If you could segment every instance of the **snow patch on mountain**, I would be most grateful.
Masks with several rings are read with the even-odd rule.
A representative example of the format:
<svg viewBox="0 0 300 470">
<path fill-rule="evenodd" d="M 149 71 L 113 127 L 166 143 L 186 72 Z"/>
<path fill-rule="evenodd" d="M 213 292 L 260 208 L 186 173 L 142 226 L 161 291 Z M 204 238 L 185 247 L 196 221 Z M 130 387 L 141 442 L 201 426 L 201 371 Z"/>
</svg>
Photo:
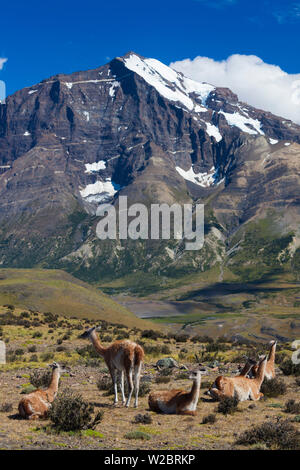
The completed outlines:
<svg viewBox="0 0 300 470">
<path fill-rule="evenodd" d="M 187 170 L 184 170 L 178 166 L 175 167 L 177 172 L 186 180 L 191 182 L 199 186 L 204 187 L 209 187 L 215 184 L 216 182 L 217 171 L 214 166 L 211 168 L 209 172 L 203 172 L 195 173 L 192 165 L 190 169 L 186 171 Z"/>
<path fill-rule="evenodd" d="M 113 198 L 113 197 L 121 188 L 121 186 L 111 181 L 111 178 L 106 178 L 105 182 L 99 181 L 94 182 L 96 183 L 89 184 L 83 189 L 79 191 L 82 198 L 89 202 L 98 203 L 107 201 Z"/>
<path fill-rule="evenodd" d="M 257 119 L 250 118 L 246 118 L 246 117 L 237 112 L 232 113 L 228 113 L 221 111 L 218 112 L 221 114 L 223 114 L 227 121 L 229 125 L 238 127 L 240 129 L 244 132 L 257 135 L 258 134 L 264 135 L 264 133 L 261 129 L 261 122 Z M 250 129 L 249 125 L 253 127 L 255 129 Z"/>
<path fill-rule="evenodd" d="M 85 172 L 86 173 L 90 173 L 97 172 L 106 168 L 106 163 L 104 160 L 100 160 L 100 161 L 92 163 L 92 164 L 89 163 L 85 164 L 86 169 Z"/>
<path fill-rule="evenodd" d="M 205 102 L 208 96 L 216 87 L 206 83 L 196 82 L 186 77 L 155 59 L 143 59 L 133 53 L 130 56 L 124 59 L 125 66 L 130 70 L 136 73 L 143 78 L 146 82 L 152 86 L 164 97 L 168 100 L 181 103 L 184 107 L 191 111 L 202 112 L 206 110 L 205 106 Z M 193 93 L 200 97 L 202 105 L 200 108 L 189 95 Z"/>
<path fill-rule="evenodd" d="M 222 141 L 222 136 L 220 133 L 219 128 L 214 125 L 208 122 L 206 122 L 206 126 L 207 128 L 206 130 L 209 136 L 211 136 L 215 138 L 218 143 L 221 139 Z"/>
</svg>

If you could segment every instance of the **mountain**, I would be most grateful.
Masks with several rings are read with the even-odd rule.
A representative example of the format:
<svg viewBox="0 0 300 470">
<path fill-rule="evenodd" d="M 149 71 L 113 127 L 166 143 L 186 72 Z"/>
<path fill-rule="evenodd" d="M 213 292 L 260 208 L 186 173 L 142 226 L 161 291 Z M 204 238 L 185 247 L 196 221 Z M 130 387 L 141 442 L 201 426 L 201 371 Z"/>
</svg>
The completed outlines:
<svg viewBox="0 0 300 470">
<path fill-rule="evenodd" d="M 131 52 L 97 69 L 53 76 L 31 87 L 25 88 L 8 97 L 5 104 L 0 104 L 0 263 L 2 267 L 27 268 L 31 267 L 62 268 L 87 281 L 110 280 L 131 274 L 139 277 L 140 273 L 161 278 L 178 277 L 220 265 L 220 277 L 226 265 L 239 279 L 254 280 L 285 271 L 297 277 L 300 264 L 300 203 L 300 126 L 290 121 L 241 102 L 231 90 L 193 81 L 154 59 L 147 59 Z M 200 251 L 185 251 L 180 241 L 131 240 L 101 241 L 95 236 L 96 212 L 99 203 L 113 201 L 117 206 L 119 195 L 128 195 L 129 202 L 152 203 L 197 202 L 205 204 L 205 245 Z"/>
</svg>

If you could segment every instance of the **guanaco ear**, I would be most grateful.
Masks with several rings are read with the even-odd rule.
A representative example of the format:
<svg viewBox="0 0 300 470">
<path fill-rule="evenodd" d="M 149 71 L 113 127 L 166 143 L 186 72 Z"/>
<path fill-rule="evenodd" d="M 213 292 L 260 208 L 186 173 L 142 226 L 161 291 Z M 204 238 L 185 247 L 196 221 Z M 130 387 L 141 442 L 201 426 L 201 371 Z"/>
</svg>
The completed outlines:
<svg viewBox="0 0 300 470">
<path fill-rule="evenodd" d="M 95 331 L 100 331 L 101 329 L 101 325 L 100 325 L 96 327 L 95 326 Z"/>
</svg>

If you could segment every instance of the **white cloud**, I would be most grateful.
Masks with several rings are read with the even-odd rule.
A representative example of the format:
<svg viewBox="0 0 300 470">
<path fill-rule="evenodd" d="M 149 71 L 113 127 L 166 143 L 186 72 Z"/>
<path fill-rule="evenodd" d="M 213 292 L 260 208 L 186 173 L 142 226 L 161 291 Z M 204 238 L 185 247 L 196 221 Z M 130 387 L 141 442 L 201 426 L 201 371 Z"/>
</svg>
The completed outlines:
<svg viewBox="0 0 300 470">
<path fill-rule="evenodd" d="M 197 81 L 204 81 L 216 86 L 229 88 L 238 95 L 240 100 L 257 107 L 300 123 L 300 74 L 289 74 L 284 71 L 278 66 L 266 63 L 258 57 L 253 55 L 243 55 L 235 54 L 222 61 L 219 61 L 206 57 L 199 56 L 192 60 L 186 59 L 171 63 L 170 66 L 176 70 Z"/>
<path fill-rule="evenodd" d="M 1 58 L 0 56 L 0 71 L 2 69 L 4 64 L 8 59 L 6 58 Z"/>
</svg>

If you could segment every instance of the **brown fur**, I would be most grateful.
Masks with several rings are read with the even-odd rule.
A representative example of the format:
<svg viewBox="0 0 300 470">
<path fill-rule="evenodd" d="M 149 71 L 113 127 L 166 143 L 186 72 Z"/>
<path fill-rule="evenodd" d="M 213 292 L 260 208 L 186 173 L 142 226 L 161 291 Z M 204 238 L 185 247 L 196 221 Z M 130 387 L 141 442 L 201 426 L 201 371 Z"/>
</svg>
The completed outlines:
<svg viewBox="0 0 300 470">
<path fill-rule="evenodd" d="M 275 378 L 276 374 L 275 369 L 275 355 L 277 342 L 275 341 L 271 341 L 271 345 L 270 348 L 267 362 L 266 366 L 265 377 L 268 380 Z M 257 365 L 252 368 L 252 370 L 253 376 L 256 377 L 258 372 L 258 367 Z"/>
<path fill-rule="evenodd" d="M 45 390 L 41 390 L 39 389 L 31 393 L 24 396 L 19 403 L 18 408 L 19 413 L 22 418 L 32 420 L 39 419 L 43 419 L 47 418 L 48 412 L 50 407 L 56 396 L 58 390 L 58 386 L 60 375 L 60 366 L 53 368 L 51 382 L 49 387 Z"/>
<path fill-rule="evenodd" d="M 125 372 L 129 390 L 129 394 L 127 399 L 126 406 L 129 406 L 134 387 L 135 389 L 135 405 L 137 408 L 138 402 L 138 397 L 140 374 L 144 356 L 144 351 L 142 347 L 133 341 L 127 340 L 118 340 L 107 347 L 103 347 L 96 332 L 95 328 L 92 328 L 82 336 L 87 337 L 88 336 L 97 352 L 104 358 L 110 373 L 115 389 L 115 404 L 118 400 L 117 393 L 117 379 L 118 371 L 121 372 L 121 377 L 120 386 L 122 393 L 123 404 L 125 400 L 124 391 L 124 374 Z M 133 381 L 133 375 L 134 377 L 134 384 Z"/>
<path fill-rule="evenodd" d="M 242 401 L 250 399 L 254 400 L 258 400 L 264 395 L 260 392 L 260 388 L 264 378 L 265 371 L 267 359 L 265 358 L 259 363 L 257 375 L 255 379 L 251 379 L 241 375 L 233 377 L 227 377 L 221 376 L 217 377 L 214 384 L 209 390 L 209 394 L 215 399 L 219 400 L 225 397 L 232 397 L 236 396 L 240 401 Z"/>
<path fill-rule="evenodd" d="M 200 373 L 193 381 L 192 389 L 188 392 L 183 390 L 177 389 L 170 390 L 154 391 L 149 394 L 148 401 L 149 407 L 152 411 L 171 414 L 176 414 L 189 415 L 196 416 L 196 408 L 199 397 L 199 392 L 201 384 L 201 377 Z M 194 406 L 191 405 L 193 401 Z"/>
</svg>

